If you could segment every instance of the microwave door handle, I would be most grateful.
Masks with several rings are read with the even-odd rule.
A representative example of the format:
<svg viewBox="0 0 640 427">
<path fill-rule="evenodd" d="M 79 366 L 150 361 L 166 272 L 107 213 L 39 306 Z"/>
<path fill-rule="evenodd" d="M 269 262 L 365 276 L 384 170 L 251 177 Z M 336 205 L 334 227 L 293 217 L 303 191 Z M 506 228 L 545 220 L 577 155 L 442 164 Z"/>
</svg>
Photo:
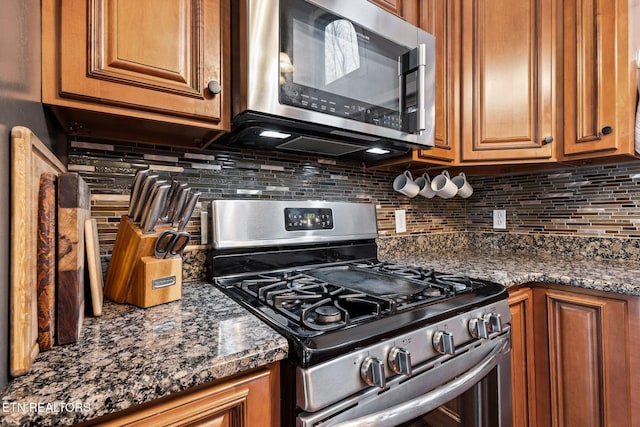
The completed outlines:
<svg viewBox="0 0 640 427">
<path fill-rule="evenodd" d="M 409 51 L 399 57 L 399 108 L 401 119 L 401 129 L 405 132 L 415 134 L 419 134 L 427 129 L 426 87 L 427 81 L 426 73 L 427 69 L 427 48 L 426 44 L 420 44 L 416 48 Z M 410 94 L 407 86 L 409 82 L 409 76 L 417 72 L 416 83 L 416 99 L 414 105 L 409 105 L 407 101 Z"/>
<path fill-rule="evenodd" d="M 416 418 L 444 404 L 470 388 L 490 373 L 510 350 L 509 336 L 498 339 L 496 344 L 488 355 L 474 367 L 450 382 L 414 399 L 380 411 L 351 420 L 332 425 L 332 427 L 379 427 L 399 424 Z"/>
</svg>

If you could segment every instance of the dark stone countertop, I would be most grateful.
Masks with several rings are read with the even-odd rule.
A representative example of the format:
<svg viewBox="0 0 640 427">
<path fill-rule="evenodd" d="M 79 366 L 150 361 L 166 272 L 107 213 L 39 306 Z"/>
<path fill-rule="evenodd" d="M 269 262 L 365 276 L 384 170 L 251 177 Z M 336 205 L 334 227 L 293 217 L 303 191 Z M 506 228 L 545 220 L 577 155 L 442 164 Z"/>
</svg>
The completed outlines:
<svg viewBox="0 0 640 427">
<path fill-rule="evenodd" d="M 184 285 L 182 300 L 146 309 L 106 302 L 103 317 L 84 319 L 81 342 L 72 345 L 60 346 L 39 355 L 29 373 L 12 381 L 1 396 L 0 425 L 68 425 L 121 410 L 286 358 L 288 348 L 286 339 L 227 297 L 211 284 Z M 381 258 L 387 261 L 433 269 L 441 272 L 462 274 L 503 284 L 506 288 L 534 282 L 544 282 L 635 296 L 640 296 L 640 263 L 586 259 L 472 249 L 415 256 L 398 254 Z"/>
<path fill-rule="evenodd" d="M 520 253 L 516 254 L 506 251 L 486 251 L 474 249 L 438 254 L 425 254 L 418 256 L 400 255 L 384 257 L 385 261 L 418 266 L 446 273 L 463 274 L 472 277 L 497 282 L 506 287 L 516 286 L 532 282 L 544 282 L 635 296 L 640 296 L 640 263 L 616 260 L 598 260 L 583 258 L 574 258 L 535 254 L 528 255 Z"/>
<path fill-rule="evenodd" d="M 68 425 L 121 410 L 188 389 L 197 385 L 220 379 L 281 360 L 287 356 L 288 346 L 286 339 L 227 297 L 212 285 L 194 284 L 184 286 L 181 300 L 145 309 L 106 302 L 101 317 L 84 319 L 80 342 L 71 345 L 59 346 L 38 355 L 29 373 L 13 380 L 1 394 L 0 426 L 35 425 L 39 426 Z"/>
</svg>

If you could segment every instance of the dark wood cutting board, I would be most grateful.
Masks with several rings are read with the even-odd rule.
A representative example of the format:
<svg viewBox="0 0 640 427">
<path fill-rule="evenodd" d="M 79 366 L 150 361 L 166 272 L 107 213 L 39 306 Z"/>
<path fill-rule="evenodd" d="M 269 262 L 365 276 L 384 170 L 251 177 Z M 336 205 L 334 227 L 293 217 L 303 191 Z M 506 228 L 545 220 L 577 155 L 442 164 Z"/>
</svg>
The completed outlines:
<svg viewBox="0 0 640 427">
<path fill-rule="evenodd" d="M 38 317 L 38 344 L 41 351 L 51 349 L 55 342 L 55 297 L 56 275 L 56 214 L 57 210 L 56 195 L 56 185 L 57 175 L 48 172 L 41 174 L 39 182 L 38 207 L 37 273 L 37 295 Z"/>
<path fill-rule="evenodd" d="M 76 173 L 62 173 L 58 179 L 58 280 L 56 320 L 57 324 L 56 333 L 58 344 L 67 344 L 77 342 L 80 336 L 85 307 L 84 283 L 85 249 L 84 228 L 85 220 L 90 217 L 90 191 L 86 182 Z"/>
</svg>

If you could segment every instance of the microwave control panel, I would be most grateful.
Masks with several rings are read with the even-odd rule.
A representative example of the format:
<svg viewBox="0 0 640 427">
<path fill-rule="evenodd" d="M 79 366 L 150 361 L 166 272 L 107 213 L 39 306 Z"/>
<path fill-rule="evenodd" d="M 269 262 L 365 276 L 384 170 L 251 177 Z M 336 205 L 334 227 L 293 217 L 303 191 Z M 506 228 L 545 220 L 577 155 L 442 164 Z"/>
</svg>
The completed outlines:
<svg viewBox="0 0 640 427">
<path fill-rule="evenodd" d="M 291 84 L 287 83 L 281 87 L 279 103 L 309 110 L 317 111 L 335 116 L 341 117 L 398 130 L 400 129 L 400 115 L 398 111 L 383 107 L 357 101 L 353 99 L 317 90 L 300 85 Z"/>
<path fill-rule="evenodd" d="M 310 230 L 325 230 L 333 228 L 333 213 L 331 209 L 325 208 L 285 208 L 284 212 L 285 214 L 285 228 L 287 231 Z"/>
</svg>

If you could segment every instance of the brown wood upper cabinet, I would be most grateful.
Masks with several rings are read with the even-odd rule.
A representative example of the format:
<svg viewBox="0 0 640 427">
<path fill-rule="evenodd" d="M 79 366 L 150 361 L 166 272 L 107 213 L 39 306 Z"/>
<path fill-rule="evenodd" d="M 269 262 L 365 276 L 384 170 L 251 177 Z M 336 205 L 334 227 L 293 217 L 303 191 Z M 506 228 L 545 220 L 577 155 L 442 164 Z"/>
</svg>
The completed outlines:
<svg viewBox="0 0 640 427">
<path fill-rule="evenodd" d="M 146 0 L 127 2 L 111 0 L 44 0 L 42 4 L 43 30 L 43 102 L 52 105 L 69 132 L 86 132 L 90 130 L 100 134 L 112 125 L 107 117 L 127 118 L 123 126 L 138 127 L 144 121 L 190 128 L 185 132 L 188 138 L 206 138 L 230 128 L 229 87 L 229 13 L 228 0 L 168 0 L 161 2 Z"/>
<path fill-rule="evenodd" d="M 416 150 L 414 156 L 418 159 L 422 157 L 429 159 L 434 163 L 443 164 L 449 164 L 457 159 L 459 134 L 456 120 L 457 116 L 456 111 L 460 108 L 459 99 L 459 72 L 458 61 L 460 37 L 460 22 L 456 18 L 460 13 L 461 0 L 425 0 L 421 5 L 419 22 L 421 27 L 436 37 L 436 83 L 434 148 L 427 150 Z"/>
<path fill-rule="evenodd" d="M 640 46 L 640 3 L 636 0 L 610 0 L 606 1 L 584 0 L 573 0 L 564 3 L 562 22 L 563 57 L 564 135 L 563 153 L 567 159 L 634 154 L 634 115 L 636 104 L 636 85 L 635 52 Z"/>
<path fill-rule="evenodd" d="M 429 23 L 434 19 L 423 20 L 423 27 L 437 36 L 437 73 L 437 105 L 436 136 L 447 135 L 446 147 L 448 155 L 443 157 L 441 139 L 437 136 L 434 150 L 418 150 L 418 158 L 439 164 L 443 158 L 458 164 L 481 164 L 548 160 L 554 158 L 554 146 L 548 143 L 555 138 L 554 60 L 555 50 L 553 0 L 534 0 L 523 2 L 484 0 L 464 1 L 450 0 L 446 2 L 428 2 L 423 15 L 440 15 L 438 20 L 446 23 L 446 29 Z"/>
<path fill-rule="evenodd" d="M 462 140 L 461 161 L 521 160 L 526 159 L 550 159 L 553 155 L 553 145 L 547 143 L 555 137 L 555 104 L 553 96 L 554 34 L 554 0 L 534 0 L 514 2 L 510 0 L 477 0 L 463 2 L 462 9 L 462 43 L 461 136 Z"/>
<path fill-rule="evenodd" d="M 636 0 L 573 0 L 569 2 L 554 0 L 530 0 L 523 2 L 503 0 L 452 0 L 434 1 L 426 0 L 418 8 L 420 26 L 436 36 L 436 133 L 434 149 L 414 151 L 412 161 L 466 166 L 498 164 L 541 163 L 589 159 L 617 155 L 634 156 L 633 138 L 634 117 L 637 95 L 634 53 L 640 46 L 640 3 Z"/>
</svg>

